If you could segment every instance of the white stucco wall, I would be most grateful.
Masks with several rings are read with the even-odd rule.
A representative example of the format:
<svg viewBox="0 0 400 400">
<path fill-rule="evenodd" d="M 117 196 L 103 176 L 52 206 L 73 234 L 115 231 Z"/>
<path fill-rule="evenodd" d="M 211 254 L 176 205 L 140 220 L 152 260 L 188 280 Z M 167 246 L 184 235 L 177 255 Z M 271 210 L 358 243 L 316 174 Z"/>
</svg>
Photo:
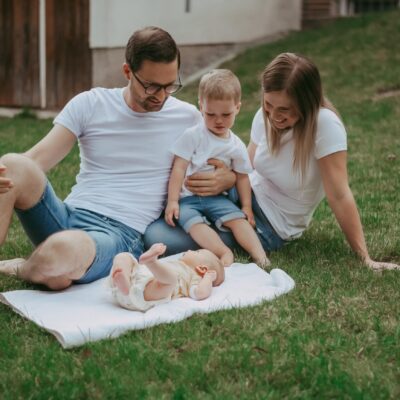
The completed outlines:
<svg viewBox="0 0 400 400">
<path fill-rule="evenodd" d="M 186 0 L 90 0 L 90 43 L 92 48 L 122 47 L 126 45 L 127 40 L 133 31 L 148 25 L 159 26 L 169 31 L 179 45 L 246 42 L 279 32 L 300 29 L 301 21 L 301 6 L 302 0 L 188 0 L 190 5 L 190 12 L 185 12 Z"/>
</svg>

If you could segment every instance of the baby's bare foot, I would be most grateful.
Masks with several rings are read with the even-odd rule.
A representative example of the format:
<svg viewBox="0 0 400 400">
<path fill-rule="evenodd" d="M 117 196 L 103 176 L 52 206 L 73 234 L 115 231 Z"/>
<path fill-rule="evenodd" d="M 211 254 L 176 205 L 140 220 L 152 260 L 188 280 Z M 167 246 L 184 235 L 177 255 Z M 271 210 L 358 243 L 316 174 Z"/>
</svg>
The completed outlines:
<svg viewBox="0 0 400 400">
<path fill-rule="evenodd" d="M 112 276 L 112 280 L 114 285 L 120 290 L 122 294 L 127 295 L 129 294 L 129 279 L 123 269 L 117 267 L 117 268 L 114 269 Z"/>
<path fill-rule="evenodd" d="M 151 262 L 153 262 L 161 255 L 166 251 L 166 245 L 165 245 L 161 243 L 157 243 L 150 246 L 152 247 L 140 256 L 139 261 L 140 263 L 145 264 Z"/>
<path fill-rule="evenodd" d="M 21 258 L 14 258 L 16 259 L 4 260 L 0 261 L 0 273 L 4 273 L 4 274 L 16 276 L 18 275 L 18 269 L 25 261 L 25 259 Z"/>
<path fill-rule="evenodd" d="M 228 251 L 222 255 L 220 259 L 224 267 L 229 267 L 234 261 L 234 256 L 233 254 L 230 250 Z"/>
</svg>

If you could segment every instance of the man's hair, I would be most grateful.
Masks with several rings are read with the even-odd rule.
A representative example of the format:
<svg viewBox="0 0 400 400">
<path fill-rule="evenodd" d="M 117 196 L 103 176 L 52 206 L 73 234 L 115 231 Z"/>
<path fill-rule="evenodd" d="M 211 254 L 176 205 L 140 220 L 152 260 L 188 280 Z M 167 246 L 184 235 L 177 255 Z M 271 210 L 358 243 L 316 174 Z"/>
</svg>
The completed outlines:
<svg viewBox="0 0 400 400">
<path fill-rule="evenodd" d="M 178 69 L 180 66 L 180 53 L 175 41 L 169 33 L 162 29 L 154 26 L 149 26 L 134 32 L 129 39 L 125 51 L 125 58 L 126 62 L 134 73 L 140 69 L 144 60 L 148 60 L 153 62 L 166 63 L 170 63 L 176 60 L 178 61 Z"/>
<path fill-rule="evenodd" d="M 203 76 L 200 80 L 198 98 L 199 96 L 199 101 L 210 99 L 215 100 L 233 100 L 236 104 L 240 102 L 241 96 L 241 86 L 238 78 L 232 71 L 225 69 L 214 69 Z"/>
</svg>

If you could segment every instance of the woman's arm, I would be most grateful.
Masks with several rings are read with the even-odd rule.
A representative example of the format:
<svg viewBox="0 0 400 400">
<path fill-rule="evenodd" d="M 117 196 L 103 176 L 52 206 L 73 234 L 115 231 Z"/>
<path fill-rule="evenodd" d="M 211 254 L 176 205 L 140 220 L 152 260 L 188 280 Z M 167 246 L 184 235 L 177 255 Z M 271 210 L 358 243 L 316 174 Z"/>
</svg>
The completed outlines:
<svg viewBox="0 0 400 400">
<path fill-rule="evenodd" d="M 354 198 L 348 183 L 347 166 L 347 151 L 340 151 L 321 158 L 318 161 L 319 168 L 323 183 L 328 202 L 348 242 L 355 253 L 360 256 L 364 263 L 369 267 L 375 270 L 390 269 L 400 269 L 400 266 L 392 263 L 386 263 L 373 261 L 369 255 L 366 244 L 359 214 Z"/>
<path fill-rule="evenodd" d="M 254 161 L 255 153 L 257 148 L 257 144 L 250 140 L 249 144 L 247 148 L 248 153 L 251 163 L 254 169 Z"/>
</svg>

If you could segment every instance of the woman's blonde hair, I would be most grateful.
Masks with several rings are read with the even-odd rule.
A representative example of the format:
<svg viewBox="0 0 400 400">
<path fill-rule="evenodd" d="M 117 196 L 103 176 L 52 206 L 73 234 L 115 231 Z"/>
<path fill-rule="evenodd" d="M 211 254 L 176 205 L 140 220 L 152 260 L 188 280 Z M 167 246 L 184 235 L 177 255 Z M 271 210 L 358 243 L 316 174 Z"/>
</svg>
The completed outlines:
<svg viewBox="0 0 400 400">
<path fill-rule="evenodd" d="M 293 171 L 299 171 L 303 180 L 314 147 L 318 114 L 321 107 L 328 108 L 337 114 L 337 111 L 327 98 L 324 97 L 322 87 L 320 75 L 318 69 L 314 63 L 304 56 L 292 53 L 282 53 L 275 58 L 271 63 L 267 65 L 262 75 L 262 85 L 263 93 L 275 91 L 285 91 L 292 101 L 296 112 L 299 119 L 293 128 L 294 149 L 293 166 Z M 270 122 L 264 106 L 264 100 L 262 97 L 262 105 L 267 137 L 272 154 L 277 154 L 281 147 L 281 136 L 283 131 L 274 127 Z"/>
</svg>

